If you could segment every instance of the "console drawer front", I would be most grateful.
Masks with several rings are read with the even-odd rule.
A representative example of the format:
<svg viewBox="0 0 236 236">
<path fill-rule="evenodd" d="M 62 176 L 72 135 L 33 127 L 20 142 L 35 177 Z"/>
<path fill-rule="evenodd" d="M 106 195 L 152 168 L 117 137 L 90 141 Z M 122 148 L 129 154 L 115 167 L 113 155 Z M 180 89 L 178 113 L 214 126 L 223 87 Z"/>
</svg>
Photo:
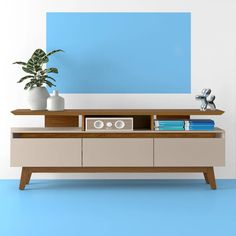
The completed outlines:
<svg viewBox="0 0 236 236">
<path fill-rule="evenodd" d="M 183 138 L 179 139 L 175 138 L 160 138 L 158 139 L 154 139 L 154 165 L 157 166 L 167 167 L 176 166 L 223 166 L 225 163 L 225 142 L 224 138 Z"/>
<path fill-rule="evenodd" d="M 102 139 L 90 138 L 88 139 L 83 139 L 83 166 L 88 167 L 117 167 L 146 166 L 153 166 L 153 139 L 125 138 L 108 138 Z"/>
<path fill-rule="evenodd" d="M 11 145 L 11 166 L 38 167 L 50 166 L 55 167 L 60 167 L 81 166 L 81 139 L 72 139 L 64 138 L 66 139 L 42 138 L 13 138 Z"/>
</svg>

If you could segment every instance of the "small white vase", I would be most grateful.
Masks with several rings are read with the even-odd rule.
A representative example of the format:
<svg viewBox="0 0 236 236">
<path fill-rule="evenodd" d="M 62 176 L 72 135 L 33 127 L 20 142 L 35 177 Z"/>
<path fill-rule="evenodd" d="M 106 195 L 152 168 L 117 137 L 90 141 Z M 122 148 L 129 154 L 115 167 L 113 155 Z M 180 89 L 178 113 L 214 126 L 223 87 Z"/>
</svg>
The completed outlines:
<svg viewBox="0 0 236 236">
<path fill-rule="evenodd" d="M 47 104 L 47 98 L 50 96 L 46 88 L 44 87 L 32 87 L 28 92 L 28 100 L 29 108 L 32 110 L 46 110 Z"/>
<path fill-rule="evenodd" d="M 54 90 L 52 96 L 48 97 L 47 102 L 47 110 L 50 111 L 62 111 L 64 110 L 64 106 L 65 102 L 64 103 L 64 98 L 58 95 L 58 91 L 56 90 Z"/>
</svg>

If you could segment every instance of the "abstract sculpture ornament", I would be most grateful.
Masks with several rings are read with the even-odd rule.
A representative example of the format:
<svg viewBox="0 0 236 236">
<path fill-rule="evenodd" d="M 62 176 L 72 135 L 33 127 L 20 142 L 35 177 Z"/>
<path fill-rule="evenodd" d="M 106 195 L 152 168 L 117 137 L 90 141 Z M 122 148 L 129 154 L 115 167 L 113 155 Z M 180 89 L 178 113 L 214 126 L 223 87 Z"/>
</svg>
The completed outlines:
<svg viewBox="0 0 236 236">
<path fill-rule="evenodd" d="M 206 111 L 208 107 L 208 105 L 211 110 L 215 110 L 216 108 L 216 106 L 214 102 L 215 98 L 215 95 L 211 95 L 210 97 L 211 91 L 212 90 L 208 88 L 204 88 L 201 95 L 197 95 L 195 98 L 197 99 L 195 100 L 200 100 L 202 104 L 201 105 L 200 110 L 202 111 Z"/>
</svg>

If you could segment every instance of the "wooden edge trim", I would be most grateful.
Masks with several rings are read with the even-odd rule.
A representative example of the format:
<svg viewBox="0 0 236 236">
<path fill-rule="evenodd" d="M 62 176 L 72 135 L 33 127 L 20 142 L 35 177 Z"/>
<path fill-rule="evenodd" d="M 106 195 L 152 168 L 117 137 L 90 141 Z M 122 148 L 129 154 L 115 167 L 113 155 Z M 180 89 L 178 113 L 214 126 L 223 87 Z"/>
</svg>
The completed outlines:
<svg viewBox="0 0 236 236">
<path fill-rule="evenodd" d="M 85 132 L 83 133 L 13 133 L 13 138 L 219 138 L 219 134 L 217 133 L 120 133 L 90 133 Z"/>
<path fill-rule="evenodd" d="M 61 116 L 68 115 L 66 116 L 89 115 L 155 115 L 155 114 L 172 116 L 173 115 L 221 115 L 225 112 L 222 110 L 217 109 L 215 110 L 211 110 L 207 109 L 206 111 L 202 111 L 199 109 L 66 109 L 63 111 L 54 111 L 56 112 L 44 110 L 36 111 L 32 111 L 28 109 L 15 109 L 17 110 L 12 110 L 11 113 L 15 115 L 52 115 Z"/>
<path fill-rule="evenodd" d="M 85 173 L 123 173 L 127 172 L 132 173 L 161 173 L 163 172 L 168 173 L 176 173 L 180 172 L 195 173 L 201 172 L 205 173 L 208 172 L 209 168 L 213 168 L 211 167 L 23 167 L 32 173 Z"/>
</svg>

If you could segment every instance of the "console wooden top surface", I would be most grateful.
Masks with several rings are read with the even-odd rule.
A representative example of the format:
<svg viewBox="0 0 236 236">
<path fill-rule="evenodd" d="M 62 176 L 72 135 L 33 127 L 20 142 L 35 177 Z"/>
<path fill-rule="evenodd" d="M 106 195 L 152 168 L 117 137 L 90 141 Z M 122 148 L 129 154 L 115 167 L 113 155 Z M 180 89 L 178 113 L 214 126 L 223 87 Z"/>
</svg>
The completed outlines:
<svg viewBox="0 0 236 236">
<path fill-rule="evenodd" d="M 14 138 L 217 138 L 220 134 L 220 138 L 224 136 L 224 130 L 217 128 L 211 131 L 166 131 L 142 130 L 115 132 L 110 131 L 110 132 L 106 131 L 102 132 L 90 131 L 84 131 L 79 128 L 41 128 L 12 128 L 11 131 Z"/>
<path fill-rule="evenodd" d="M 68 116 L 89 115 L 155 115 L 172 116 L 184 115 L 188 116 L 193 115 L 222 115 L 225 111 L 217 109 L 215 110 L 210 110 L 202 111 L 199 109 L 66 109 L 63 111 L 50 111 L 44 110 L 36 111 L 32 111 L 28 109 L 17 109 L 10 112 L 14 114 L 15 115 L 34 115 L 55 116 Z"/>
<path fill-rule="evenodd" d="M 119 134 L 138 133 L 143 134 L 147 133 L 151 134 L 158 133 L 224 133 L 224 130 L 217 127 L 213 130 L 209 131 L 195 131 L 191 130 L 185 131 L 187 130 L 181 131 L 162 131 L 148 130 L 144 130 L 124 131 L 84 131 L 80 128 L 65 127 L 65 128 L 56 128 L 32 127 L 14 127 L 10 129 L 12 133 L 87 133 L 102 134 L 106 133 L 107 134 L 112 133 Z"/>
</svg>

